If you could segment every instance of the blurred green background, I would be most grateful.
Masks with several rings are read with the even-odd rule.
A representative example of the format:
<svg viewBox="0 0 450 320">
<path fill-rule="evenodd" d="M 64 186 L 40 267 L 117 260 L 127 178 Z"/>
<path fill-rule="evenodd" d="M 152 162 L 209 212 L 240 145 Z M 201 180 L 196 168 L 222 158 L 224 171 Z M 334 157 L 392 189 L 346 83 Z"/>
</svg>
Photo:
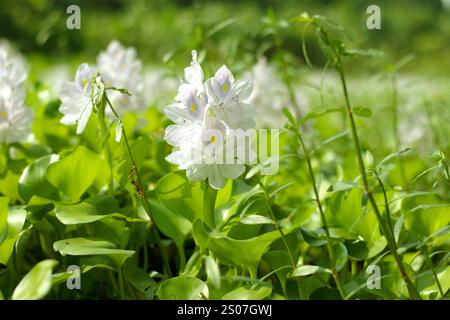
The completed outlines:
<svg viewBox="0 0 450 320">
<path fill-rule="evenodd" d="M 127 45 L 136 47 L 140 58 L 146 63 L 174 65 L 181 61 L 185 62 L 191 49 L 203 49 L 210 60 L 214 58 L 228 64 L 252 63 L 262 53 L 270 57 L 273 53 L 271 31 L 267 24 L 267 17 L 270 10 L 280 26 L 280 36 L 292 59 L 303 61 L 300 44 L 300 26 L 293 24 L 285 28 L 290 19 L 304 11 L 324 15 L 344 26 L 353 39 L 355 47 L 372 48 L 385 52 L 393 62 L 412 52 L 418 57 L 411 66 L 415 71 L 432 75 L 446 75 L 450 70 L 450 0 L 387 0 L 381 1 L 367 0 L 353 1 L 331 0 L 219 0 L 213 1 L 179 0 L 98 0 L 94 1 L 54 0 L 0 0 L 0 38 L 9 38 L 29 59 L 42 60 L 46 63 L 67 62 L 79 63 L 82 57 L 89 62 L 115 38 Z M 366 29 L 367 7 L 375 3 L 381 8 L 382 30 L 370 30 Z M 81 30 L 67 30 L 66 25 L 66 7 L 76 3 L 81 9 Z M 320 67 L 324 61 L 314 40 L 308 39 L 312 61 Z M 356 71 L 365 66 L 355 66 Z"/>
</svg>

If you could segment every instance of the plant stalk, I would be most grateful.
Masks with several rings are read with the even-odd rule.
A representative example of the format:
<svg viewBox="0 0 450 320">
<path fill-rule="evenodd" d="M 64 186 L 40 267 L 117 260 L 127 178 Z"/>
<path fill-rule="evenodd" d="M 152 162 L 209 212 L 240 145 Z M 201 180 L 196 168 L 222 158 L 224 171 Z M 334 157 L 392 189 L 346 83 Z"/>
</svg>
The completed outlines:
<svg viewBox="0 0 450 320">
<path fill-rule="evenodd" d="M 310 157 L 302 136 L 301 129 L 296 127 L 294 129 L 300 143 L 303 153 L 304 153 L 308 169 L 311 183 L 313 188 L 315 198 L 320 214 L 322 222 L 325 232 L 327 243 L 327 247 L 329 252 L 330 258 L 332 265 L 332 274 L 339 292 L 341 296 L 344 301 L 346 296 L 345 291 L 340 281 L 336 267 L 336 258 L 330 234 L 328 225 L 323 208 L 321 204 L 320 198 L 313 169 L 312 166 Z"/>
<path fill-rule="evenodd" d="M 146 195 L 146 191 L 143 186 L 142 181 L 137 163 L 132 152 L 127 136 L 125 129 L 122 126 L 122 136 L 125 143 L 127 152 L 129 156 L 132 166 L 130 174 L 130 181 L 134 186 L 139 199 L 140 197 L 144 209 L 150 218 L 154 227 L 150 229 L 155 238 L 163 260 L 163 264 L 165 271 L 167 275 L 172 276 L 169 263 L 168 258 L 164 252 L 159 232 L 156 226 L 155 220 L 153 215 Z M 117 119 L 120 119 L 120 117 L 112 105 L 105 92 L 104 97 L 110 108 Z"/>
<path fill-rule="evenodd" d="M 409 295 L 411 299 L 415 299 L 422 300 L 415 286 L 409 277 L 404 266 L 402 259 L 397 252 L 397 246 L 393 237 L 390 231 L 393 227 L 388 227 L 383 220 L 371 190 L 370 190 L 365 166 L 362 157 L 360 143 L 350 102 L 342 61 L 340 55 L 337 53 L 337 63 L 336 68 L 339 74 L 344 95 L 346 110 L 352 134 L 353 142 L 356 150 L 358 162 L 364 190 L 376 216 L 383 233 L 385 236 L 389 247 L 399 269 L 401 276 L 406 284 Z"/>
</svg>

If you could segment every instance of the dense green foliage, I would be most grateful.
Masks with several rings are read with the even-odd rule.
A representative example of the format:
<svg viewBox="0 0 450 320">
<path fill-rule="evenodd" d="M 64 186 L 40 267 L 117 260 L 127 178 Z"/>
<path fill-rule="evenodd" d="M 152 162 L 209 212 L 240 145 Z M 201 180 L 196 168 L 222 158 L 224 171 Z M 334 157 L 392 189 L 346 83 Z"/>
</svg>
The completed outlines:
<svg viewBox="0 0 450 320">
<path fill-rule="evenodd" d="M 35 115 L 32 127 L 33 140 L 22 143 L 3 143 L 0 159 L 0 299 L 420 299 L 449 299 L 450 282 L 450 125 L 450 82 L 448 72 L 450 14 L 439 1 L 389 4 L 381 1 L 383 23 L 381 31 L 368 30 L 365 25 L 367 3 L 344 1 L 279 1 L 212 2 L 186 1 L 124 1 L 102 2 L 81 1 L 82 27 L 80 31 L 65 29 L 65 1 L 5 2 L 0 12 L 1 35 L 17 46 L 28 61 L 27 104 Z M 257 166 L 248 166 L 242 177 L 230 181 L 214 195 L 205 182 L 193 182 L 165 159 L 172 149 L 164 140 L 164 131 L 170 123 L 163 110 L 176 94 L 176 84 L 168 87 L 162 82 L 181 78 L 192 49 L 196 49 L 208 75 L 224 64 L 243 78 L 261 56 L 266 56 L 279 78 L 259 81 L 281 82 L 287 96 L 278 116 L 283 125 L 280 136 L 279 172 L 264 177 Z M 60 103 L 54 85 L 74 76 L 65 76 L 77 65 L 92 60 L 114 38 L 134 47 L 148 69 L 163 70 L 164 77 L 145 89 L 153 96 L 144 112 L 123 114 L 123 138 L 116 143 L 117 118 L 104 126 L 106 101 L 92 115 L 83 133 L 77 136 L 75 127 L 61 124 Z M 80 266 L 81 289 L 69 290 L 70 265 Z M 372 265 L 380 269 L 380 287 L 370 288 L 372 270 Z M 305 9 L 325 16 L 301 15 Z M 50 71 L 63 64 L 61 73 Z M 260 113 L 268 112 L 260 106 L 254 105 Z"/>
</svg>

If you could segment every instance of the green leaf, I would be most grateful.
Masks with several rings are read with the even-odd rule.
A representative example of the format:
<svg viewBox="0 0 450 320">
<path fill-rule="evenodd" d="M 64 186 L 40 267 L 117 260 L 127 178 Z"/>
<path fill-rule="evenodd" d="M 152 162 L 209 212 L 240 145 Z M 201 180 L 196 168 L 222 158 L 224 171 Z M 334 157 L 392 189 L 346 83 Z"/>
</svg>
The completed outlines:
<svg viewBox="0 0 450 320">
<path fill-rule="evenodd" d="M 51 288 L 52 284 L 52 269 L 59 263 L 55 260 L 48 259 L 50 260 L 44 260 L 35 265 L 27 275 L 23 278 L 15 289 L 12 295 L 12 300 L 36 300 L 41 299 L 47 295 Z"/>
<path fill-rule="evenodd" d="M 179 250 L 183 250 L 183 244 L 185 240 L 191 232 L 192 228 L 191 222 L 178 212 L 176 213 L 170 210 L 155 200 L 149 198 L 149 204 L 152 211 L 154 217 L 155 223 L 160 231 L 165 235 L 170 238 L 174 240 Z"/>
<path fill-rule="evenodd" d="M 58 200 L 58 190 L 52 185 L 49 182 L 46 178 L 46 174 L 48 167 L 59 159 L 59 156 L 53 154 L 41 158 L 37 160 L 25 168 L 19 180 L 18 189 L 19 194 L 25 202 L 29 202 L 32 196 L 38 196 L 50 199 Z"/>
<path fill-rule="evenodd" d="M 267 297 L 271 294 L 272 290 L 272 288 L 265 286 L 259 286 L 259 287 L 255 289 L 251 289 L 249 285 L 248 286 L 240 287 L 231 291 L 227 293 L 223 296 L 222 295 L 221 300 L 261 300 Z"/>
<path fill-rule="evenodd" d="M 203 194 L 199 183 L 195 183 L 188 180 L 185 176 L 183 172 L 179 171 L 177 172 L 173 172 L 168 174 L 159 180 L 156 187 L 156 194 L 164 206 L 173 212 L 183 216 L 191 222 L 195 220 L 195 218 L 201 218 L 203 210 L 202 204 Z"/>
<path fill-rule="evenodd" d="M 372 112 L 370 108 L 364 107 L 358 106 L 360 107 L 356 107 L 352 108 L 354 114 L 355 114 L 362 117 L 370 118 L 372 116 Z"/>
<path fill-rule="evenodd" d="M 241 218 L 240 222 L 244 224 L 254 225 L 255 224 L 274 224 L 274 220 L 273 222 L 271 219 L 264 216 L 258 215 L 251 215 Z"/>
<path fill-rule="evenodd" d="M 133 255 L 136 251 L 130 250 L 117 249 L 115 244 L 107 241 L 99 240 L 93 240 L 85 238 L 71 238 L 54 242 L 53 246 L 54 250 L 59 252 L 63 255 L 83 256 L 94 255 L 106 255 L 111 257 L 115 262 L 117 266 L 121 266 L 125 260 Z"/>
<path fill-rule="evenodd" d="M 343 108 L 330 108 L 318 107 L 308 112 L 301 118 L 300 123 L 304 123 L 308 121 L 316 118 L 326 114 L 337 112 L 342 112 L 343 110 Z"/>
<path fill-rule="evenodd" d="M 333 246 L 336 262 L 336 269 L 337 271 L 341 271 L 344 267 L 348 260 L 348 254 L 346 246 L 342 243 L 338 242 L 333 244 Z"/>
<path fill-rule="evenodd" d="M 193 225 L 193 232 L 195 241 L 201 249 L 210 249 L 220 260 L 232 263 L 242 264 L 247 267 L 252 277 L 256 277 L 256 271 L 262 256 L 272 242 L 280 236 L 278 231 L 269 232 L 253 238 L 242 240 L 233 239 L 214 230 L 212 230 L 200 220 L 196 220 Z"/>
<path fill-rule="evenodd" d="M 130 282 L 133 286 L 141 292 L 145 294 L 148 299 L 153 299 L 156 290 L 158 285 L 143 269 L 139 267 L 129 259 L 124 265 L 124 276 L 126 280 Z"/>
<path fill-rule="evenodd" d="M 385 238 L 381 234 L 379 230 L 378 221 L 374 213 L 369 211 L 368 207 L 362 208 L 363 189 L 355 188 L 348 191 L 338 191 L 328 198 L 329 205 L 326 212 L 327 218 L 331 227 L 346 229 L 350 233 L 358 236 L 359 240 L 349 242 L 347 247 L 349 255 L 354 258 L 363 260 L 373 257 L 383 250 L 387 243 Z"/>
<path fill-rule="evenodd" d="M 7 234 L 3 241 L 0 245 L 0 263 L 6 265 L 14 249 L 14 245 L 19 238 L 21 234 L 25 221 L 27 213 L 24 209 L 15 207 L 17 208 L 9 208 L 7 221 L 8 223 Z"/>
<path fill-rule="evenodd" d="M 126 220 L 127 221 L 134 222 L 145 221 L 141 219 L 132 218 L 120 213 L 118 213 L 119 209 L 118 205 L 114 197 L 106 195 L 91 197 L 78 204 L 70 205 L 57 204 L 55 207 L 55 213 L 57 218 L 65 225 L 90 223 L 108 217 L 114 217 Z"/>
<path fill-rule="evenodd" d="M 385 54 L 382 52 L 377 50 L 371 49 L 367 49 L 365 50 L 361 49 L 357 49 L 353 48 L 355 49 L 345 49 L 343 53 L 343 55 L 347 56 L 358 57 L 381 57 Z"/>
<path fill-rule="evenodd" d="M 177 277 L 171 278 L 161 283 L 157 293 L 158 298 L 162 300 L 203 300 L 209 298 L 209 291 L 207 285 L 201 280 L 196 278 L 185 276 L 179 276 Z"/>
<path fill-rule="evenodd" d="M 292 271 L 291 277 L 302 277 L 311 275 L 317 273 L 327 273 L 331 274 L 331 270 L 326 268 L 314 265 L 300 265 L 302 266 L 297 266 L 293 272 Z"/>
<path fill-rule="evenodd" d="M 209 256 L 205 256 L 205 269 L 207 276 L 208 279 L 215 288 L 219 289 L 221 284 L 220 271 L 218 264 L 213 257 Z"/>
<path fill-rule="evenodd" d="M 8 208 L 9 198 L 7 197 L 0 197 L 0 246 L 8 234 Z"/>
<path fill-rule="evenodd" d="M 79 148 L 69 155 L 54 163 L 50 164 L 47 170 L 46 177 L 51 184 L 60 190 L 72 200 L 74 201 L 78 200 L 81 196 L 95 181 L 102 165 L 106 163 L 95 153 L 84 147 L 80 146 Z"/>
</svg>

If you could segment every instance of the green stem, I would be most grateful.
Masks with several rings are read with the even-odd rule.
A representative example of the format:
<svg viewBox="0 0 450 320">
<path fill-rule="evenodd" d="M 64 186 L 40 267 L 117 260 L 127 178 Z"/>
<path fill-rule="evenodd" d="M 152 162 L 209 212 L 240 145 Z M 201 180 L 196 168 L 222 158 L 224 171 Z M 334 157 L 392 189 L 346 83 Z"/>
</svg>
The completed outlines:
<svg viewBox="0 0 450 320">
<path fill-rule="evenodd" d="M 207 224 L 213 228 L 215 228 L 216 224 L 215 223 L 215 205 L 217 194 L 217 190 L 211 187 L 207 181 L 204 182 L 203 197 L 203 214 L 204 220 Z"/>
<path fill-rule="evenodd" d="M 283 242 L 284 246 L 285 246 L 288 253 L 292 268 L 293 271 L 295 271 L 297 264 L 295 261 L 294 256 L 290 248 L 285 235 L 275 216 L 272 208 L 272 204 L 270 198 L 267 193 L 265 189 L 263 183 L 259 182 L 260 185 L 263 190 L 263 191 L 267 205 L 270 217 L 274 222 L 276 226 L 278 232 L 279 232 Z M 300 280 L 301 279 L 296 278 L 296 281 L 299 293 L 300 299 L 304 299 L 303 291 L 301 290 L 302 286 Z"/>
<path fill-rule="evenodd" d="M 124 282 L 122 268 L 121 266 L 118 268 L 119 288 L 121 300 L 123 300 L 125 299 L 124 290 Z"/>
<path fill-rule="evenodd" d="M 434 277 L 439 291 L 441 295 L 441 298 L 445 297 L 444 296 L 444 292 L 441 285 L 436 271 L 432 261 L 429 254 L 428 247 L 426 246 L 425 245 L 424 252 L 430 266 Z"/>
<path fill-rule="evenodd" d="M 358 162 L 364 190 L 376 216 L 383 233 L 385 236 L 389 247 L 399 269 L 401 276 L 406 284 L 409 295 L 411 299 L 421 299 L 420 295 L 407 273 L 404 265 L 402 259 L 397 252 L 397 247 L 394 238 L 390 231 L 393 227 L 388 227 L 383 220 L 371 190 L 370 190 L 365 166 L 362 157 L 359 139 L 351 106 L 342 62 L 339 54 L 337 54 L 337 63 L 336 68 L 339 74 L 344 95 L 346 110 L 350 125 L 352 134 L 353 142 L 356 150 Z"/>
<path fill-rule="evenodd" d="M 114 186 L 113 178 L 113 174 L 112 157 L 110 148 L 109 143 L 109 131 L 106 124 L 105 113 L 106 102 L 103 98 L 101 104 L 98 110 L 97 116 L 98 118 L 99 132 L 101 140 L 101 144 L 103 152 L 104 157 L 108 164 L 110 169 L 110 178 L 108 186 L 108 194 L 111 195 L 113 194 Z"/>
<path fill-rule="evenodd" d="M 141 199 L 142 204 L 146 212 L 150 218 L 153 224 L 153 228 L 150 229 L 154 237 L 155 238 L 163 260 L 163 264 L 165 271 L 170 277 L 172 276 L 169 263 L 169 260 L 167 256 L 164 252 L 159 232 L 156 226 L 155 220 L 150 207 L 146 194 L 146 190 L 143 186 L 142 181 L 137 163 L 132 152 L 127 136 L 125 129 L 122 126 L 122 136 L 125 143 L 127 152 L 129 156 L 132 166 L 130 176 L 134 174 L 135 178 L 131 177 L 132 181 L 131 181 L 134 186 L 139 199 Z M 110 101 L 105 92 L 104 97 L 110 108 L 118 120 L 120 117 L 112 105 Z"/>
<path fill-rule="evenodd" d="M 338 273 L 336 267 L 336 259 L 334 250 L 330 234 L 328 225 L 323 208 L 321 204 L 320 198 L 313 169 L 312 166 L 310 157 L 302 136 L 301 129 L 296 127 L 294 129 L 299 141 L 306 160 L 310 178 L 314 193 L 316 202 L 319 210 L 322 222 L 325 232 L 327 243 L 327 247 L 329 252 L 330 258 L 332 265 L 332 274 L 339 292 L 342 298 L 344 300 L 346 296 L 345 291 L 339 279 Z"/>
</svg>

